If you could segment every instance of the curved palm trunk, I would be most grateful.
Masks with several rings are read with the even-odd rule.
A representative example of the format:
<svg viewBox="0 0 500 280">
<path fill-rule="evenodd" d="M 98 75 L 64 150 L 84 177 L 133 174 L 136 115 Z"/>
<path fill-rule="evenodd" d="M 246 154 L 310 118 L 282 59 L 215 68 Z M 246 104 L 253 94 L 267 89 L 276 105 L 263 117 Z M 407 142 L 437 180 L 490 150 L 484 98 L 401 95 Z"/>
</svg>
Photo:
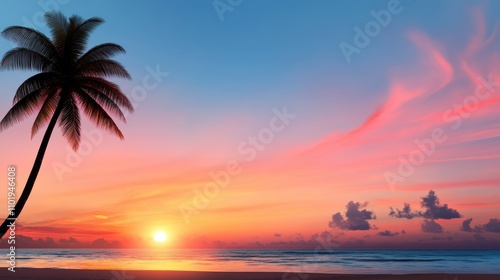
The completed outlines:
<svg viewBox="0 0 500 280">
<path fill-rule="evenodd" d="M 64 105 L 64 99 L 61 95 L 61 98 L 45 133 L 39 149 L 33 166 L 25 186 L 15 206 L 14 216 L 8 216 L 5 220 L 0 227 L 0 239 L 2 238 L 9 228 L 9 224 L 16 220 L 10 220 L 13 218 L 17 218 L 20 214 L 32 190 L 38 174 L 41 167 L 42 163 L 50 138 Z"/>
</svg>

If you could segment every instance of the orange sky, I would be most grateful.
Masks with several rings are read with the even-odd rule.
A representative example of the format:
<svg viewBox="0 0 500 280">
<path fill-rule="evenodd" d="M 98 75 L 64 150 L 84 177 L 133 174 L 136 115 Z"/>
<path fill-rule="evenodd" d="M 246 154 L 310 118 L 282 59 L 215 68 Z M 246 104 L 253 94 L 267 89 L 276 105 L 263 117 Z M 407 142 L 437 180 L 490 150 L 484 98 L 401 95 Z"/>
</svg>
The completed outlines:
<svg viewBox="0 0 500 280">
<path fill-rule="evenodd" d="M 478 77 L 500 82 L 500 61 L 497 35 L 492 26 L 486 29 L 484 15 L 479 10 L 470 17 L 476 31 L 468 36 L 468 44 L 458 46 L 420 30 L 408 28 L 402 38 L 412 46 L 413 60 L 384 69 L 387 87 L 375 89 L 383 96 L 375 100 L 354 100 L 360 103 L 344 110 L 329 110 L 322 119 L 310 118 L 310 108 L 301 107 L 301 100 L 277 104 L 258 114 L 232 109 L 206 117 L 195 125 L 189 122 L 192 108 L 176 98 L 175 85 L 165 84 L 150 92 L 145 99 L 137 103 L 136 113 L 129 116 L 127 124 L 120 124 L 126 139 L 121 141 L 98 131 L 89 123 L 82 125 L 87 132 L 78 155 L 73 153 L 58 131 L 54 133 L 33 192 L 19 220 L 19 234 L 36 239 L 50 237 L 56 240 L 72 237 L 82 242 L 91 242 L 100 238 L 120 242 L 121 246 L 150 246 L 153 234 L 160 229 L 169 235 L 168 247 L 256 247 L 270 243 L 274 246 L 300 246 L 314 234 L 327 231 L 343 244 L 386 244 L 423 243 L 461 244 L 478 241 L 473 232 L 460 231 L 464 219 L 473 218 L 472 226 L 486 224 L 500 214 L 500 164 L 500 84 L 486 87 Z M 42 136 L 29 139 L 31 118 L 1 133 L 0 142 L 1 166 L 15 165 L 17 169 L 18 195 L 27 177 Z M 432 188 L 441 201 L 461 213 L 461 219 L 435 220 L 444 228 L 443 233 L 425 233 L 421 231 L 422 218 L 407 220 L 389 216 L 390 207 L 401 208 L 409 202 L 414 210 L 421 210 L 420 201 Z M 345 207 L 349 201 L 367 203 L 363 209 L 375 212 L 376 220 L 370 220 L 371 230 L 344 230 L 328 226 L 333 214 L 340 212 L 345 218 Z M 423 162 L 415 165 L 407 177 L 397 170 L 413 153 L 422 155 L 417 144 L 439 137 L 430 155 L 424 155 Z M 304 92 L 313 91 L 325 102 L 335 100 L 330 94 L 340 94 L 342 90 L 315 83 Z M 7 93 L 13 93 L 20 81 L 2 78 L 3 93 L 0 111 L 3 115 L 9 108 Z M 226 187 L 215 186 L 211 174 L 229 170 L 233 172 Z M 499 233 L 482 230 L 481 237 L 499 246 Z M 167 94 L 170 102 L 167 109 L 159 106 L 157 96 Z M 123 91 L 129 94 L 141 79 L 122 84 Z M 0 207 L 6 207 L 6 189 L 0 196 Z M 385 230 L 398 234 L 392 237 L 378 235 Z M 476 100 L 473 110 L 459 108 Z M 248 136 L 264 139 L 254 146 Z M 396 184 L 388 182 L 386 177 L 399 176 Z M 283 110 L 294 116 L 283 121 Z M 478 99 L 478 92 L 489 97 Z M 349 90 L 342 93 L 349 96 Z"/>
</svg>

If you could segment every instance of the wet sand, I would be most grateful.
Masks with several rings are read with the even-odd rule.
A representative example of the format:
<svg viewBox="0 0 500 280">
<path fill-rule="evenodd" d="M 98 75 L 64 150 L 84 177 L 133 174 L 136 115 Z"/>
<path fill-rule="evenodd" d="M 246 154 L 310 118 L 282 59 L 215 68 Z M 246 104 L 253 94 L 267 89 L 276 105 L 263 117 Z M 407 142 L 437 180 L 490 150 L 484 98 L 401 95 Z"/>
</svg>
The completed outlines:
<svg viewBox="0 0 500 280">
<path fill-rule="evenodd" d="M 271 272 L 202 272 L 180 271 L 158 271 L 136 270 L 127 271 L 95 270 L 59 269 L 17 268 L 15 272 L 8 271 L 5 267 L 0 270 L 0 279 L 6 279 L 63 280 L 166 280 L 170 279 L 191 280 L 199 279 L 220 280 L 231 280 L 235 279 L 250 280 L 311 280 L 320 279 L 324 280 L 328 279 L 343 280 L 496 280 L 500 279 L 500 274 L 431 274 L 377 275 L 343 274 L 302 274 Z"/>
</svg>

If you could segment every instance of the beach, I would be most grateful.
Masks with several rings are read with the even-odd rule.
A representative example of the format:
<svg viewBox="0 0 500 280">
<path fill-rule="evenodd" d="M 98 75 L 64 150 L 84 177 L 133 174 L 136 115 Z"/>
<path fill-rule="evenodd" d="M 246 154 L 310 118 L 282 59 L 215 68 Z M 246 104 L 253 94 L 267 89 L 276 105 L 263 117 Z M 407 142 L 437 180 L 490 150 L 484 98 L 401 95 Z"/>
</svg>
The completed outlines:
<svg viewBox="0 0 500 280">
<path fill-rule="evenodd" d="M 5 268 L 0 273 L 0 279 L 21 279 L 26 280 L 30 279 L 39 280 L 72 280 L 76 279 L 81 280 L 158 280 L 173 279 L 194 280 L 198 279 L 217 280 L 231 280 L 235 279 L 250 280 L 318 280 L 323 279 L 348 280 L 495 280 L 499 279 L 500 275 L 488 274 L 415 274 L 393 275 L 375 274 L 371 275 L 351 274 L 297 274 L 274 272 L 206 272 L 184 271 L 158 271 L 136 270 L 124 271 L 102 270 L 51 269 L 27 268 L 22 268 L 16 269 L 16 272 L 10 272 Z"/>
</svg>

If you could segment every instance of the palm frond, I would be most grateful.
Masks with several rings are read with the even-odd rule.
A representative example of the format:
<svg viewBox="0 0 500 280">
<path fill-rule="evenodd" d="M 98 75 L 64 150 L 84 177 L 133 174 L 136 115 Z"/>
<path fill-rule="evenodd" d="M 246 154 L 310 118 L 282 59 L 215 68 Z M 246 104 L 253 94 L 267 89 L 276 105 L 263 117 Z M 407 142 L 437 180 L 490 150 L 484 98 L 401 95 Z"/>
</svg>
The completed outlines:
<svg viewBox="0 0 500 280">
<path fill-rule="evenodd" d="M 119 53 L 125 53 L 125 49 L 119 45 L 112 43 L 106 43 L 104 44 L 98 45 L 92 48 L 88 51 L 81 57 L 77 60 L 77 67 L 84 65 L 97 60 L 108 59 Z"/>
<path fill-rule="evenodd" d="M 6 129 L 12 125 L 20 122 L 37 111 L 41 106 L 43 102 L 44 95 L 44 91 L 41 89 L 33 92 L 26 96 L 20 100 L 11 108 L 0 122 L 0 132 Z"/>
<path fill-rule="evenodd" d="M 64 45 L 66 40 L 66 30 L 68 25 L 68 21 L 64 14 L 58 11 L 53 11 L 45 13 L 44 17 L 47 24 L 50 30 L 52 37 L 52 42 L 59 54 L 62 55 L 64 49 Z"/>
<path fill-rule="evenodd" d="M 84 21 L 81 17 L 74 15 L 69 20 L 69 24 L 67 32 L 67 36 L 65 48 L 65 54 L 70 58 L 75 61 L 82 55 L 86 47 L 87 42 L 91 32 L 98 26 L 104 22 L 104 20 L 100 18 L 94 17 Z"/>
<path fill-rule="evenodd" d="M 42 33 L 34 29 L 20 26 L 12 26 L 5 29 L 1 34 L 5 38 L 15 43 L 20 47 L 22 47 L 30 49 L 41 54 L 47 58 L 54 61 L 57 57 L 57 51 L 52 43 L 49 38 Z"/>
<path fill-rule="evenodd" d="M 78 83 L 81 87 L 96 89 L 95 90 L 104 94 L 111 99 L 114 103 L 132 113 L 134 110 L 133 106 L 129 99 L 123 94 L 118 85 L 101 78 L 90 77 L 78 78 Z"/>
<path fill-rule="evenodd" d="M 75 95 L 75 96 L 86 115 L 91 121 L 95 123 L 96 126 L 100 128 L 105 129 L 114 134 L 123 140 L 124 138 L 123 134 L 113 120 L 105 110 L 92 98 L 89 95 L 80 93 Z"/>
<path fill-rule="evenodd" d="M 25 48 L 19 47 L 13 49 L 9 51 L 4 55 L 0 64 L 0 68 L 10 70 L 26 70 L 45 71 L 49 71 L 52 67 L 52 62 L 47 58 L 41 54 L 32 50 Z"/>
<path fill-rule="evenodd" d="M 125 116 L 124 115 L 120 107 L 112 100 L 107 96 L 101 92 L 98 91 L 93 88 L 86 87 L 82 87 L 82 90 L 78 90 L 78 94 L 86 94 L 88 95 L 96 101 L 103 109 L 117 117 L 124 122 L 126 122 Z"/>
<path fill-rule="evenodd" d="M 59 117 L 59 124 L 62 130 L 63 135 L 69 143 L 73 150 L 77 150 L 79 146 L 81 137 L 81 125 L 79 111 L 78 107 L 72 95 L 68 95 L 63 99 L 64 104 L 63 108 Z"/>
<path fill-rule="evenodd" d="M 131 79 L 131 77 L 127 70 L 119 63 L 114 60 L 103 59 L 101 60 L 97 60 L 81 66 L 77 71 L 77 76 L 83 77 L 87 76 L 92 77 L 119 77 L 129 79 Z"/>
<path fill-rule="evenodd" d="M 49 122 L 53 115 L 57 107 L 59 100 L 60 100 L 59 89 L 53 88 L 48 91 L 52 91 L 48 95 L 40 109 L 38 114 L 33 124 L 31 134 L 32 139 L 36 134 L 43 126 Z"/>
<path fill-rule="evenodd" d="M 58 81 L 57 75 L 52 72 L 43 72 L 35 75 L 29 78 L 22 83 L 17 90 L 16 94 L 13 101 L 15 103 L 23 98 L 30 93 L 41 88 L 51 85 L 56 84 Z"/>
</svg>

